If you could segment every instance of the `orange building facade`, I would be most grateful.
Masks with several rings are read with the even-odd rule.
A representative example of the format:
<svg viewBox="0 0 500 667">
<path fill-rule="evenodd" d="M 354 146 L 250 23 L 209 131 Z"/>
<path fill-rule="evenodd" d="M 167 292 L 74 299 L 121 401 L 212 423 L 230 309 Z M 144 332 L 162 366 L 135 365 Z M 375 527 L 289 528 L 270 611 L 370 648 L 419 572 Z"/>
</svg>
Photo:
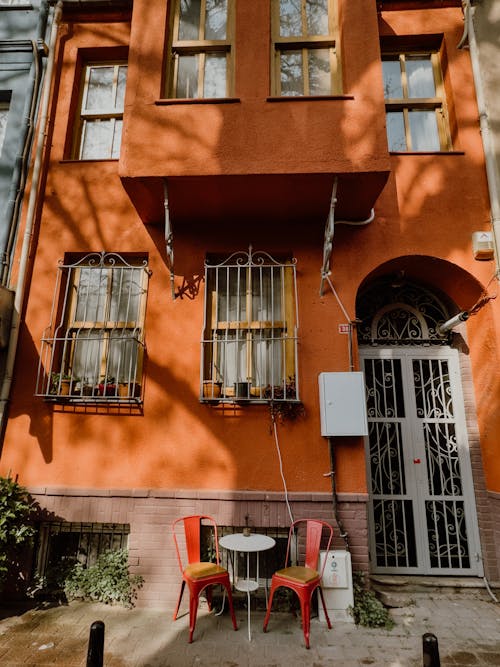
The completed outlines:
<svg viewBox="0 0 500 667">
<path fill-rule="evenodd" d="M 55 531 L 118 535 L 128 543 L 132 571 L 145 577 L 138 604 L 173 608 L 179 578 L 169 527 L 177 516 L 210 513 L 224 531 L 245 526 L 283 538 L 292 518 L 316 516 L 335 525 L 337 548 L 349 547 L 355 569 L 377 573 L 500 578 L 500 532 L 493 518 L 500 507 L 500 375 L 500 315 L 496 295 L 495 261 L 489 243 L 477 246 L 478 233 L 490 232 L 488 191 L 469 54 L 458 46 L 464 29 L 460 2 L 310 2 L 138 0 L 112 3 L 64 3 L 58 23 L 48 127 L 27 289 L 0 472 L 16 474 L 45 511 L 35 567 L 42 569 Z M 364 393 L 351 392 L 350 373 L 363 380 Z M 319 389 L 319 379 L 338 392 L 333 399 Z"/>
</svg>

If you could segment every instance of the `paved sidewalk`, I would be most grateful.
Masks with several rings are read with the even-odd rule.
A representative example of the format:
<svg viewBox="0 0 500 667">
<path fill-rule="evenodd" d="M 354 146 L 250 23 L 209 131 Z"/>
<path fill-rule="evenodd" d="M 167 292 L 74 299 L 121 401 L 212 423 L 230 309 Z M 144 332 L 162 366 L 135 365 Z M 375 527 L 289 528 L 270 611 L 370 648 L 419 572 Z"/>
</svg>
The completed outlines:
<svg viewBox="0 0 500 667">
<path fill-rule="evenodd" d="M 391 611 L 397 626 L 391 631 L 358 627 L 351 623 L 337 622 L 331 631 L 315 617 L 311 623 L 311 650 L 305 650 L 300 620 L 287 613 L 272 613 L 267 633 L 262 632 L 263 612 L 252 612 L 252 641 L 248 640 L 246 610 L 236 611 L 240 630 L 234 631 L 227 613 L 217 617 L 205 611 L 200 611 L 193 644 L 188 644 L 187 615 L 172 623 L 170 613 L 139 609 L 129 610 L 97 604 L 74 602 L 69 605 L 28 611 L 20 615 L 5 610 L 0 616 L 0 666 L 5 667 L 35 667 L 47 665 L 70 667 L 85 666 L 90 625 L 98 619 L 105 622 L 105 667 L 199 667 L 210 666 L 233 667 L 323 667 L 423 667 L 422 634 L 431 632 L 438 636 L 441 667 L 460 665 L 467 667 L 500 665 L 500 604 L 496 604 L 485 591 L 475 589 L 454 593 L 434 591 L 414 594 L 414 604 Z"/>
</svg>

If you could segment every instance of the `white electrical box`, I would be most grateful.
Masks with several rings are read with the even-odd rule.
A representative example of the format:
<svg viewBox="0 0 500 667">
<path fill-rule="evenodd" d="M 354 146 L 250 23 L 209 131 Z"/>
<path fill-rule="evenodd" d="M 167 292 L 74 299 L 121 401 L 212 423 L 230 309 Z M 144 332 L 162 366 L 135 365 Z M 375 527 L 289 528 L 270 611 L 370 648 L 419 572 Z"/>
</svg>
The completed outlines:
<svg viewBox="0 0 500 667">
<path fill-rule="evenodd" d="M 324 372 L 319 374 L 319 387 L 321 430 L 321 436 L 368 436 L 368 430 L 364 376 L 363 372 Z"/>
<path fill-rule="evenodd" d="M 473 232 L 472 237 L 473 257 L 477 260 L 490 260 L 494 258 L 494 251 L 493 232 Z"/>
<path fill-rule="evenodd" d="M 354 605 L 351 557 L 350 552 L 343 550 L 328 551 L 330 552 L 321 551 L 319 566 L 321 569 L 326 559 L 322 580 L 322 587 L 328 614 L 331 621 L 336 621 L 355 622 L 348 609 Z M 320 600 L 318 598 L 318 609 L 320 621 L 325 621 L 323 608 Z"/>
</svg>

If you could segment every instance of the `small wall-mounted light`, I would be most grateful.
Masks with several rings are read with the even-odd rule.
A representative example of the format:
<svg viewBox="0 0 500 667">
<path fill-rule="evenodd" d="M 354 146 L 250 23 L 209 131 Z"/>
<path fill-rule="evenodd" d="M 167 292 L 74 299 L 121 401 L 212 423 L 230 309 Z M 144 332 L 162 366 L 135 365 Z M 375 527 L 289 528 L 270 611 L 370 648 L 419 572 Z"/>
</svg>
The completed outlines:
<svg viewBox="0 0 500 667">
<path fill-rule="evenodd" d="M 438 325 L 437 330 L 438 334 L 443 334 L 451 330 L 469 318 L 469 312 L 465 311 L 461 311 L 461 312 L 451 318 L 440 325 Z"/>
<path fill-rule="evenodd" d="M 474 259 L 479 260 L 492 260 L 494 257 L 494 252 L 493 233 L 488 231 L 484 232 L 473 232 L 472 237 L 472 246 Z"/>
</svg>

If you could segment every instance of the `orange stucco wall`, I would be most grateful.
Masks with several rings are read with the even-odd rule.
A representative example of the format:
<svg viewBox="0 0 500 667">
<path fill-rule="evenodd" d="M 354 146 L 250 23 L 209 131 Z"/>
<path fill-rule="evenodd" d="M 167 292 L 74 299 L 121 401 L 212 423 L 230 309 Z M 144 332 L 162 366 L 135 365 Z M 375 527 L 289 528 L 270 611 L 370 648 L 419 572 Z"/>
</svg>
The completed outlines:
<svg viewBox="0 0 500 667">
<path fill-rule="evenodd" d="M 330 465 L 327 442 L 320 434 L 317 377 L 321 371 L 348 371 L 347 337 L 337 331 L 346 318 L 330 290 L 319 296 L 325 218 L 307 216 L 307 196 L 299 221 L 278 224 L 263 208 L 253 221 L 241 224 L 237 216 L 208 224 L 196 218 L 177 226 L 173 214 L 177 300 L 170 297 L 170 275 L 166 267 L 162 219 L 145 225 L 119 178 L 299 173 L 391 172 L 385 187 L 375 206 L 375 221 L 361 228 L 339 226 L 335 233 L 331 279 L 349 316 L 354 319 L 356 294 L 363 281 L 381 267 L 404 266 L 411 275 L 446 292 L 459 308 L 470 308 L 493 275 L 493 263 L 478 263 L 472 258 L 471 232 L 488 228 L 488 199 L 470 63 L 467 52 L 456 50 L 463 24 L 459 8 L 386 13 L 378 18 L 372 0 L 340 1 L 344 92 L 354 98 L 329 102 L 266 103 L 269 90 L 269 5 L 268 0 L 237 1 L 235 92 L 238 104 L 160 105 L 166 18 L 165 0 L 137 0 L 134 4 L 131 36 L 127 23 L 84 23 L 63 27 L 50 158 L 28 304 L 21 335 L 9 421 L 0 462 L 0 472 L 19 474 L 22 484 L 108 488 L 175 488 L 279 491 L 283 489 L 276 446 L 266 406 L 213 408 L 199 403 L 200 344 L 204 303 L 203 263 L 207 252 L 228 253 L 253 247 L 277 254 L 290 251 L 297 260 L 299 316 L 299 376 L 306 417 L 277 427 L 284 472 L 289 491 L 328 491 Z M 147 350 L 143 411 L 129 415 L 100 410 L 58 409 L 33 396 L 41 335 L 49 322 L 57 263 L 67 252 L 104 251 L 147 253 L 151 270 L 145 326 Z M 457 127 L 455 153 L 389 156 L 385 136 L 378 28 L 384 34 L 443 33 L 447 52 L 446 79 Z M 125 46 L 131 41 L 121 162 L 65 162 L 79 49 Z M 498 437 L 500 430 L 500 381 L 497 370 L 500 345 L 499 303 L 490 302 L 467 326 L 484 466 L 489 489 L 500 492 Z M 366 492 L 364 452 L 361 438 L 336 441 L 339 492 Z"/>
</svg>

